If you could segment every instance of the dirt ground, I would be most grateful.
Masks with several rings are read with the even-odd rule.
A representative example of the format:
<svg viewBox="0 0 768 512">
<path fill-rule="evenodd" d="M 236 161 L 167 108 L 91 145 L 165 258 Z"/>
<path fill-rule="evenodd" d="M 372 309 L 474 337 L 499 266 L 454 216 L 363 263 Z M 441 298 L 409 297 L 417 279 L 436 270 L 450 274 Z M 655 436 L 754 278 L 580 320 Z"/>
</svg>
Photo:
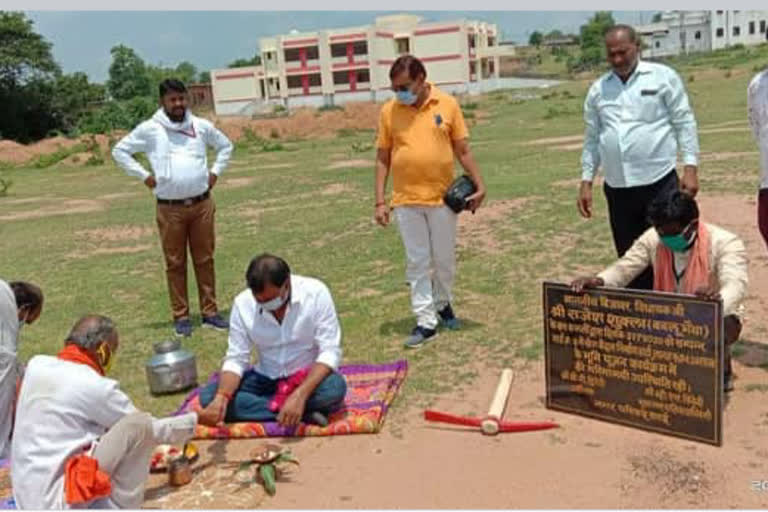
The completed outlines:
<svg viewBox="0 0 768 512">
<path fill-rule="evenodd" d="M 397 411 L 380 434 L 279 440 L 302 461 L 289 481 L 279 482 L 276 497 L 268 497 L 257 488 L 235 488 L 230 472 L 204 465 L 213 461 L 238 460 L 260 441 L 199 442 L 203 484 L 170 490 L 163 475 L 151 476 L 145 508 L 176 508 L 180 505 L 223 508 L 255 507 L 280 509 L 437 508 L 764 508 L 768 502 L 768 493 L 753 490 L 753 481 L 768 480 L 768 450 L 762 442 L 768 432 L 768 409 L 758 406 L 766 401 L 766 371 L 758 366 L 768 361 L 765 333 L 768 325 L 761 291 L 768 288 L 768 253 L 755 225 L 755 198 L 732 195 L 709 197 L 699 197 L 703 218 L 716 218 L 719 224 L 744 238 L 750 255 L 750 287 L 743 340 L 747 352 L 735 358 L 736 388 L 729 398 L 724 415 L 724 444 L 720 448 L 552 411 L 544 408 L 544 362 L 519 363 L 507 407 L 507 420 L 556 420 L 560 429 L 486 437 L 475 431 L 424 422 L 421 410 Z M 462 396 L 445 395 L 431 408 L 462 415 L 479 415 L 485 411 L 496 384 L 497 374 L 482 372 L 475 385 Z M 508 210 L 514 205 L 500 205 L 497 209 Z"/>
</svg>

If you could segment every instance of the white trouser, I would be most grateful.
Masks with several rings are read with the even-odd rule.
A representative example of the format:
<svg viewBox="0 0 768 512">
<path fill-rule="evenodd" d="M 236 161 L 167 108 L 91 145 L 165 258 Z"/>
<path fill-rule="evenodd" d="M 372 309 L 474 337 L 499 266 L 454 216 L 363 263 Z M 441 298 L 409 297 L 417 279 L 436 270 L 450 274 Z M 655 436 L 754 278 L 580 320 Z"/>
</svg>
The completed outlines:
<svg viewBox="0 0 768 512">
<path fill-rule="evenodd" d="M 96 500 L 90 504 L 88 508 L 116 508 L 139 509 L 144 501 L 145 484 L 147 479 L 152 454 L 157 444 L 183 442 L 192 437 L 197 419 L 195 412 L 170 418 L 156 419 L 144 412 L 137 412 L 126 416 L 116 423 L 94 446 L 92 456 L 98 460 L 99 468 L 109 475 L 112 485 L 111 495 L 107 498 Z"/>
<path fill-rule="evenodd" d="M 433 207 L 401 206 L 394 208 L 394 214 L 398 223 L 406 254 L 406 279 L 411 288 L 411 305 L 419 326 L 431 329 L 436 328 L 438 322 L 436 313 L 450 303 L 456 268 L 455 249 L 457 214 L 444 205 Z"/>
</svg>

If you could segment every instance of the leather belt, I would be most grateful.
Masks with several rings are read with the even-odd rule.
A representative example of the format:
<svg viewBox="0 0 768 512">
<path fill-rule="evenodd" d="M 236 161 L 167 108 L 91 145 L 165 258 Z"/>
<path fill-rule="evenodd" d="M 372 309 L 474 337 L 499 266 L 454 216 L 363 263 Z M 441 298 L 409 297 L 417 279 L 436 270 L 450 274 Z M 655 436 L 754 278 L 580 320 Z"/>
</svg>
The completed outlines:
<svg viewBox="0 0 768 512">
<path fill-rule="evenodd" d="M 182 199 L 165 199 L 157 198 L 157 203 L 167 205 L 177 205 L 190 206 L 204 200 L 209 198 L 210 194 L 210 191 L 206 191 L 206 192 L 198 196 Z"/>
</svg>

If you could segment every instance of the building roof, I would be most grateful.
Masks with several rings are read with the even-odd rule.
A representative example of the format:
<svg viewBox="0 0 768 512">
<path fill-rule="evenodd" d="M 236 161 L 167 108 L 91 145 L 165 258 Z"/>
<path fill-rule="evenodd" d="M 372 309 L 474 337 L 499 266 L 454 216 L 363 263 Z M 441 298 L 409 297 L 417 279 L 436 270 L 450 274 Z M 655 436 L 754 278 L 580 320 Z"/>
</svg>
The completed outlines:
<svg viewBox="0 0 768 512">
<path fill-rule="evenodd" d="M 634 27 L 636 31 L 641 34 L 650 34 L 658 32 L 668 32 L 669 28 L 668 24 L 664 22 L 658 22 L 645 25 L 638 25 Z"/>
</svg>

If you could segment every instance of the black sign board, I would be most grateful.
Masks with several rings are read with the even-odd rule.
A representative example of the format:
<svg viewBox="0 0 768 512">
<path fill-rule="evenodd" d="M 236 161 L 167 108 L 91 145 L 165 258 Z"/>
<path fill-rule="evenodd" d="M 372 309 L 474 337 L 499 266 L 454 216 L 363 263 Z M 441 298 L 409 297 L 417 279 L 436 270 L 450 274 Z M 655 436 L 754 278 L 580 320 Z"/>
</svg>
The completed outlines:
<svg viewBox="0 0 768 512">
<path fill-rule="evenodd" d="M 723 324 L 721 303 L 683 295 L 622 289 L 602 288 L 576 293 L 567 285 L 545 282 L 543 288 L 546 376 L 546 403 L 549 408 L 720 446 L 722 441 L 723 375 Z"/>
</svg>

